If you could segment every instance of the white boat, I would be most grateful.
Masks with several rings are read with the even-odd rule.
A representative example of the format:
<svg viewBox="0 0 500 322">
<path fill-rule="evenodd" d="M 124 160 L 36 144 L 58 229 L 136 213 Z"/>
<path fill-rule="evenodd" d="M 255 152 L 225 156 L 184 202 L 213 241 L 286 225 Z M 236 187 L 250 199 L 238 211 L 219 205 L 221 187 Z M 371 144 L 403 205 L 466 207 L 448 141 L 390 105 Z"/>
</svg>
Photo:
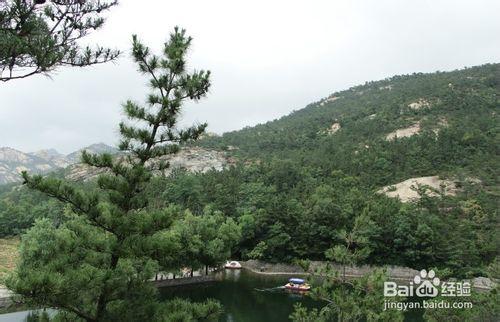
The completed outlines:
<svg viewBox="0 0 500 322">
<path fill-rule="evenodd" d="M 241 269 L 242 267 L 240 263 L 236 261 L 227 261 L 225 265 L 223 266 L 227 269 Z"/>
</svg>

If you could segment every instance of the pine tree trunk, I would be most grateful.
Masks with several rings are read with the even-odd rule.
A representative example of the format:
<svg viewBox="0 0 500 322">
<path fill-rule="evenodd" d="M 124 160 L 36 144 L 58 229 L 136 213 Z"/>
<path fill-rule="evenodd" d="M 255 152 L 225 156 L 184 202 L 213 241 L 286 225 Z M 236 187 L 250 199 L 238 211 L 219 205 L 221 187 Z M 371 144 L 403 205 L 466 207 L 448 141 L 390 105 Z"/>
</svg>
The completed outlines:
<svg viewBox="0 0 500 322">
<path fill-rule="evenodd" d="M 97 301 L 96 316 L 95 320 L 99 320 L 104 312 L 105 311 L 107 302 L 106 303 L 106 298 L 108 294 L 107 285 L 107 281 L 108 280 L 104 281 L 104 286 Z M 109 266 L 111 270 L 115 270 L 117 266 L 119 258 L 116 254 L 115 252 L 111 257 L 110 264 Z"/>
</svg>

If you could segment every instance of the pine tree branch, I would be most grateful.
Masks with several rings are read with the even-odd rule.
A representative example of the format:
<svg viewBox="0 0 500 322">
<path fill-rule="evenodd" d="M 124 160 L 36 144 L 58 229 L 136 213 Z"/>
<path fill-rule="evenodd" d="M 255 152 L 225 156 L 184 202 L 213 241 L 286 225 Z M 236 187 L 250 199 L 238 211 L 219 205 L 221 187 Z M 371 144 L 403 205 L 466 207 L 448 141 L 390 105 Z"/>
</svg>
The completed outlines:
<svg viewBox="0 0 500 322">
<path fill-rule="evenodd" d="M 97 208 L 98 201 L 97 199 L 86 207 L 83 204 L 83 200 L 84 191 L 76 191 L 74 187 L 61 180 L 50 178 L 45 179 L 40 176 L 36 176 L 30 177 L 24 170 L 22 174 L 24 181 L 23 183 L 31 189 L 37 190 L 47 195 L 71 206 L 76 213 L 78 213 L 88 219 L 93 225 L 118 236 L 117 232 L 112 228 L 102 223 L 98 219 L 99 215 L 99 211 Z"/>
</svg>

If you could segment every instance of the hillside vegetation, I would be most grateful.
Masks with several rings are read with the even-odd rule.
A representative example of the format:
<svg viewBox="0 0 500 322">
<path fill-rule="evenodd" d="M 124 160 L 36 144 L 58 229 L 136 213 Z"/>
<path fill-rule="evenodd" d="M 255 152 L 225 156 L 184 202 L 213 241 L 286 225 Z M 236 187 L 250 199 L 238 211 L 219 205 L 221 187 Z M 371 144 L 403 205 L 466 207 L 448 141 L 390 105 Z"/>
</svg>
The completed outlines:
<svg viewBox="0 0 500 322">
<path fill-rule="evenodd" d="M 375 264 L 397 264 L 420 268 L 437 267 L 450 270 L 457 274 L 478 274 L 493 261 L 499 244 L 494 234 L 498 228 L 499 158 L 500 64 L 490 64 L 456 71 L 406 75 L 369 83 L 338 92 L 278 120 L 203 140 L 201 144 L 207 147 L 227 149 L 241 160 L 241 166 L 221 173 L 213 173 L 203 176 L 179 176 L 177 185 L 165 194 L 170 200 L 194 209 L 211 205 L 236 218 L 249 230 L 239 250 L 242 256 L 272 260 L 292 260 L 296 258 L 323 258 L 326 250 L 333 246 L 347 243 L 340 237 L 343 231 L 354 232 L 366 238 L 371 252 L 364 262 Z M 423 198 L 405 203 L 377 192 L 383 187 L 389 192 L 397 188 L 391 186 L 408 179 L 435 176 L 449 187 L 414 185 L 409 188 Z"/>
<path fill-rule="evenodd" d="M 209 137 L 202 142 L 207 146 L 221 148 L 232 146 L 239 148 L 235 153 L 249 160 L 291 159 L 313 166 L 327 175 L 333 170 L 341 170 L 351 175 L 359 176 L 363 181 L 375 186 L 398 182 L 411 177 L 440 173 L 471 174 L 494 186 L 496 178 L 494 170 L 498 167 L 498 143 L 500 95 L 500 64 L 490 64 L 456 71 L 395 76 L 385 80 L 369 83 L 338 92 L 280 119 L 238 131 L 226 133 L 221 137 Z M 408 129 L 418 124 L 418 135 L 388 140 L 388 135 L 398 130 Z"/>
<path fill-rule="evenodd" d="M 399 76 L 354 87 L 331 95 L 277 120 L 225 134 L 220 137 L 207 137 L 197 144 L 207 148 L 227 151 L 237 161 L 223 170 L 198 173 L 176 170 L 167 178 L 155 177 L 145 192 L 152 206 L 160 208 L 173 204 L 199 215 L 214 213 L 233 218 L 241 228 L 243 238 L 232 251 L 235 258 L 290 262 L 300 259 L 325 259 L 325 254 L 340 245 L 363 254 L 357 262 L 378 265 L 403 265 L 418 269 L 439 268 L 441 278 L 452 273 L 454 277 L 486 275 L 498 270 L 497 252 L 498 248 L 499 150 L 500 64 L 491 64 L 457 71 Z M 0 195 L 0 220 L 5 226 L 0 235 L 16 234 L 29 227 L 35 218 L 47 216 L 58 226 L 63 207 L 24 189 L 10 188 Z M 400 199 L 386 196 L 383 192 L 396 197 L 399 186 L 411 191 L 417 198 Z M 407 186 L 408 182 L 433 182 L 433 187 L 417 184 Z"/>
</svg>

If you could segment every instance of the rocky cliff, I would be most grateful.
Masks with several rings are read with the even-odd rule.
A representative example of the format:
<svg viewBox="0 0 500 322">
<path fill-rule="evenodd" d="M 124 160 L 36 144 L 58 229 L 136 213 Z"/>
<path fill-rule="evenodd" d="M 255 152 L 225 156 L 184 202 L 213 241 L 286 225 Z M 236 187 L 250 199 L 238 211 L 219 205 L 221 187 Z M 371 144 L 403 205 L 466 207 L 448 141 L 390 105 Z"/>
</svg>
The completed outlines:
<svg viewBox="0 0 500 322">
<path fill-rule="evenodd" d="M 21 180 L 20 173 L 23 171 L 28 171 L 34 173 L 45 173 L 59 168 L 59 161 L 51 158 L 47 154 L 45 158 L 43 153 L 39 154 L 35 153 L 26 153 L 7 147 L 0 147 L 0 184 L 19 182 Z"/>
<path fill-rule="evenodd" d="M 163 174 L 166 175 L 177 169 L 181 169 L 192 172 L 203 173 L 213 169 L 213 170 L 220 171 L 227 166 L 234 162 L 233 158 L 228 157 L 225 152 L 210 150 L 198 147 L 182 148 L 177 154 L 164 156 L 160 160 L 168 162 L 170 166 L 165 170 Z M 92 179 L 104 171 L 79 163 L 78 164 L 74 164 L 67 168 L 66 178 L 73 181 L 86 181 Z"/>
<path fill-rule="evenodd" d="M 16 183 L 21 181 L 20 172 L 27 171 L 31 173 L 43 174 L 66 168 L 65 173 L 66 177 L 71 180 L 87 180 L 92 178 L 99 174 L 99 171 L 79 163 L 80 157 L 83 150 L 93 153 L 117 153 L 119 150 L 102 143 L 97 143 L 66 155 L 61 154 L 53 149 L 49 149 L 26 153 L 7 147 L 0 148 L 0 184 Z M 195 147 L 181 149 L 180 153 L 170 156 L 166 156 L 164 160 L 170 162 L 170 167 L 166 170 L 165 174 L 169 174 L 173 169 L 183 169 L 193 172 L 205 172 L 212 169 L 219 171 L 233 161 L 222 152 Z"/>
</svg>

